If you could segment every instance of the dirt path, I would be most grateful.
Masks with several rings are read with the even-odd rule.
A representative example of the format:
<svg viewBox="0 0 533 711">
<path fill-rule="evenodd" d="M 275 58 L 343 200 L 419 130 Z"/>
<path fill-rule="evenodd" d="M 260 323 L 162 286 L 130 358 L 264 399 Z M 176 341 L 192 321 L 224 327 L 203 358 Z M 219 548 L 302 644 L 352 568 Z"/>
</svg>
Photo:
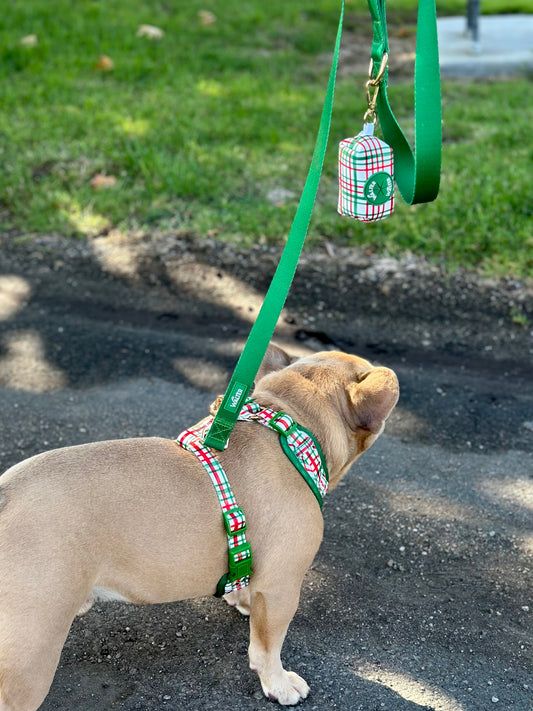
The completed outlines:
<svg viewBox="0 0 533 711">
<path fill-rule="evenodd" d="M 326 540 L 305 583 L 300 607 L 284 647 L 284 661 L 308 680 L 313 690 L 306 709 L 418 711 L 531 710 L 533 439 L 532 339 L 531 328 L 533 293 L 516 282 L 486 283 L 464 273 L 451 277 L 413 258 L 399 262 L 330 247 L 304 256 L 279 328 L 278 339 L 294 351 L 339 347 L 393 367 L 399 375 L 403 396 L 385 435 L 325 503 Z M 0 426 L 0 469 L 43 449 L 101 438 L 157 434 L 171 436 L 204 413 L 212 394 L 222 391 L 275 266 L 278 254 L 267 250 L 242 251 L 210 241 L 126 239 L 112 234 L 89 243 L 74 244 L 50 238 L 17 247 L 0 237 L 0 394 L 3 414 Z M 75 621 L 45 710 L 270 709 L 246 663 L 247 622 L 218 600 L 201 600 L 147 608 L 108 605 Z"/>
</svg>

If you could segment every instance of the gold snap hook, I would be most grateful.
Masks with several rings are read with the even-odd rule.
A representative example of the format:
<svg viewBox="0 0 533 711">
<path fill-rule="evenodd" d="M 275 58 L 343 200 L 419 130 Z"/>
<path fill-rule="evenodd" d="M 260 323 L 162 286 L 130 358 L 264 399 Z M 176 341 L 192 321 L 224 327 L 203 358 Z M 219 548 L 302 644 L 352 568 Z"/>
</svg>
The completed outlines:
<svg viewBox="0 0 533 711">
<path fill-rule="evenodd" d="M 374 123 L 376 119 L 376 104 L 381 82 L 386 70 L 388 62 L 388 54 L 384 53 L 378 73 L 374 79 L 373 75 L 374 67 L 374 62 L 372 58 L 370 59 L 368 79 L 366 83 L 366 95 L 368 108 L 364 116 L 364 123 Z M 371 88 L 375 90 L 372 94 Z"/>
<path fill-rule="evenodd" d="M 386 70 L 388 63 L 389 55 L 385 52 L 383 55 L 379 70 L 377 76 L 374 78 L 373 74 L 374 70 L 374 62 L 372 58 L 370 60 L 368 78 L 369 76 L 369 84 L 374 87 L 379 86 L 382 80 Z"/>
<path fill-rule="evenodd" d="M 215 417 L 221 404 L 223 399 L 223 395 L 219 395 L 216 399 L 210 406 L 210 414 Z"/>
<path fill-rule="evenodd" d="M 375 110 L 377 98 L 379 91 L 379 85 L 374 86 L 370 80 L 366 82 L 366 94 L 368 109 L 374 112 Z M 371 92 L 371 87 L 375 89 L 373 95 Z"/>
</svg>

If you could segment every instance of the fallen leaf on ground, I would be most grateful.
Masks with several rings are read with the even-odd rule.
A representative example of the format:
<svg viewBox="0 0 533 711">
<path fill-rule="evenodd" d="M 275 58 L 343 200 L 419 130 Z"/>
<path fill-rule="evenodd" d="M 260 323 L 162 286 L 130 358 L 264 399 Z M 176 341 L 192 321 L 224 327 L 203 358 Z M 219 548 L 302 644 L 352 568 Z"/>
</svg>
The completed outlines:
<svg viewBox="0 0 533 711">
<path fill-rule="evenodd" d="M 108 72 L 113 71 L 114 67 L 114 62 L 109 56 L 105 55 L 101 55 L 97 63 L 95 64 L 94 69 L 98 71 Z"/>
<path fill-rule="evenodd" d="M 36 34 L 31 34 L 21 38 L 19 44 L 22 46 L 29 47 L 33 47 L 37 45 L 38 43 L 38 38 Z"/>
<path fill-rule="evenodd" d="M 395 36 L 399 38 L 406 38 L 412 35 L 413 33 L 412 29 L 406 26 L 402 26 L 395 32 Z"/>
<path fill-rule="evenodd" d="M 93 177 L 90 183 L 91 187 L 96 190 L 107 189 L 114 187 L 116 185 L 117 181 L 116 177 L 112 175 L 97 174 L 93 176 Z"/>
<path fill-rule="evenodd" d="M 159 27 L 147 24 L 143 24 L 138 27 L 137 33 L 137 37 L 145 37 L 151 40 L 157 40 L 161 39 L 164 35 L 164 31 Z"/>
<path fill-rule="evenodd" d="M 198 13 L 198 17 L 201 24 L 206 26 L 214 24 L 217 20 L 216 15 L 210 11 L 206 10 L 200 10 Z"/>
</svg>

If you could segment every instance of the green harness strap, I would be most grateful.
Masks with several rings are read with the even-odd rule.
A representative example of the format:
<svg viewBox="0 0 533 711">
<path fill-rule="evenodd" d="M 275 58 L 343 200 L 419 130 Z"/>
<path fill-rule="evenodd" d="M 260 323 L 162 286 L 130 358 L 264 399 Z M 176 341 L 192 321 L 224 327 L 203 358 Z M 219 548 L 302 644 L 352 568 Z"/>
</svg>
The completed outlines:
<svg viewBox="0 0 533 711">
<path fill-rule="evenodd" d="M 344 13 L 344 0 L 342 2 L 341 11 L 331 69 L 312 161 L 288 238 L 277 268 L 257 318 L 252 328 L 205 442 L 205 446 L 220 450 L 225 448 L 241 408 L 247 397 L 273 334 L 295 273 L 308 228 L 317 192 L 329 135 Z M 386 96 L 387 70 L 380 81 L 377 99 L 377 109 L 385 138 L 392 146 L 395 154 L 397 182 L 403 197 L 409 203 L 433 200 L 437 196 L 440 174 L 440 147 L 441 139 L 440 90 L 435 5 L 433 0 L 420 0 L 419 7 L 416 67 L 415 71 L 416 159 L 391 110 Z M 373 21 L 374 33 L 372 57 L 378 68 L 388 47 L 385 12 L 385 0 L 368 0 Z"/>
</svg>

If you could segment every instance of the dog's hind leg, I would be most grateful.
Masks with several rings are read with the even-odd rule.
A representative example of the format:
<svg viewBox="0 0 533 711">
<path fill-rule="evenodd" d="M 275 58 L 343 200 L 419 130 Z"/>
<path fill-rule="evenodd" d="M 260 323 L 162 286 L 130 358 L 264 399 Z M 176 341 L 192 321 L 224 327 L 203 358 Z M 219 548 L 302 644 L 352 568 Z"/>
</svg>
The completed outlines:
<svg viewBox="0 0 533 711">
<path fill-rule="evenodd" d="M 44 608 L 27 611 L 23 618 L 11 615 L 7 609 L 0 610 L 0 711 L 36 711 L 42 703 L 48 692 L 58 664 L 62 648 L 68 633 L 73 616 L 56 615 L 57 610 Z"/>
<path fill-rule="evenodd" d="M 0 711 L 36 711 L 42 703 L 50 688 L 68 632 L 78 609 L 89 593 L 90 585 L 79 579 L 77 586 L 72 582 L 69 588 L 61 587 L 53 575 L 46 577 L 44 573 L 45 568 L 50 572 L 54 564 L 49 560 L 32 566 L 33 578 L 26 569 L 23 576 L 17 566 L 13 566 L 0 581 Z"/>
<path fill-rule="evenodd" d="M 258 673 L 264 694 L 271 700 L 276 701 L 283 705 L 293 705 L 306 698 L 310 690 L 305 680 L 293 672 L 284 671 L 281 661 L 281 650 L 288 627 L 298 607 L 301 580 L 288 582 L 284 585 L 262 592 L 252 590 L 251 600 L 249 659 L 251 669 Z"/>
<path fill-rule="evenodd" d="M 0 711 L 36 711 L 42 703 L 50 688 L 74 614 L 66 614 L 50 601 L 50 608 L 28 610 L 23 618 L 8 616 L 7 610 L 0 611 Z"/>
</svg>

